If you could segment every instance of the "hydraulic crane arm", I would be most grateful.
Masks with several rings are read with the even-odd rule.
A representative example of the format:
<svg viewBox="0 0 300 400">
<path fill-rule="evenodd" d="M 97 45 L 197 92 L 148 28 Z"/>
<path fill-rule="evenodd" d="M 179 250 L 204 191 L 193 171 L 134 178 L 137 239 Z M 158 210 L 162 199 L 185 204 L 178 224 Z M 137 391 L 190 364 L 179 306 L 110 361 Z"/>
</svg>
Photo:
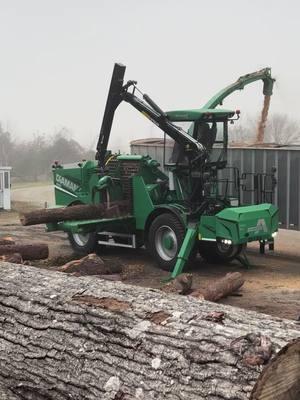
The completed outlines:
<svg viewBox="0 0 300 400">
<path fill-rule="evenodd" d="M 122 95 L 123 100 L 131 104 L 135 108 L 148 118 L 168 135 L 178 143 L 182 145 L 187 149 L 194 150 L 197 152 L 204 153 L 205 151 L 204 146 L 199 142 L 182 129 L 169 121 L 166 115 L 153 101 L 148 95 L 144 94 L 143 99 L 147 101 L 147 103 L 139 98 L 132 93 L 126 91 Z M 148 102 L 151 106 L 147 105 Z"/>
<path fill-rule="evenodd" d="M 100 168 L 104 169 L 104 163 L 113 120 L 115 111 L 119 104 L 124 101 L 130 104 L 148 118 L 168 135 L 178 143 L 182 145 L 191 155 L 192 162 L 206 156 L 206 150 L 204 146 L 186 132 L 168 120 L 167 116 L 153 100 L 147 94 L 142 94 L 143 100 L 135 95 L 136 85 L 136 81 L 129 81 L 123 86 L 123 81 L 126 67 L 121 64 L 115 64 L 113 72 L 109 91 L 98 141 L 96 157 L 98 161 Z M 129 93 L 128 89 L 133 86 L 133 91 Z"/>
<path fill-rule="evenodd" d="M 237 90 L 242 90 L 247 85 L 258 80 L 263 80 L 263 94 L 268 96 L 272 95 L 273 86 L 275 79 L 271 75 L 271 68 L 264 68 L 264 69 L 251 73 L 245 75 L 240 77 L 237 81 L 230 85 L 226 87 L 211 98 L 202 108 L 209 109 L 213 109 L 222 104 L 223 100 L 233 92 Z"/>
<path fill-rule="evenodd" d="M 112 76 L 108 95 L 104 113 L 101 127 L 98 141 L 96 149 L 97 149 L 96 158 L 98 161 L 100 167 L 104 167 L 104 162 L 108 144 L 109 138 L 114 116 L 115 111 L 118 106 L 122 100 L 120 96 L 123 86 L 123 82 L 126 68 L 124 65 L 115 63 L 114 68 Z"/>
</svg>

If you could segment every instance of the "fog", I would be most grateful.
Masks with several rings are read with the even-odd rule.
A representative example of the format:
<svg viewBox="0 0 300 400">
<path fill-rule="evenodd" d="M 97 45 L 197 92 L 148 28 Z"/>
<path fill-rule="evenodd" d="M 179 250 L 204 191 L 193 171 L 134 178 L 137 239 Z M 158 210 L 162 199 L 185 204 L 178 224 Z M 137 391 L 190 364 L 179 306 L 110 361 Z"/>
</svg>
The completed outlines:
<svg viewBox="0 0 300 400">
<path fill-rule="evenodd" d="M 300 59 L 298 49 L 300 3 L 294 0 L 280 1 L 238 1 L 234 0 L 209 2 L 198 0 L 174 1 L 168 0 L 130 0 L 124 1 L 84 0 L 1 0 L 0 40 L 2 56 L 0 80 L 0 120 L 4 129 L 10 131 L 17 138 L 26 139 L 37 133 L 51 135 L 65 127 L 83 147 L 95 148 L 114 62 L 121 62 L 127 66 L 126 79 L 134 79 L 138 81 L 140 88 L 148 94 L 165 110 L 200 107 L 216 92 L 242 75 L 267 66 L 272 67 L 273 75 L 277 79 L 271 103 L 270 113 L 284 113 L 298 120 L 298 104 Z M 128 105 L 124 104 L 118 110 L 113 128 L 110 146 L 115 150 L 127 151 L 129 140 L 157 135 L 156 129 L 142 116 Z M 256 116 L 260 112 L 263 101 L 262 82 L 258 82 L 229 97 L 224 104 L 225 108 L 241 109 L 242 116 L 240 123 Z"/>
</svg>

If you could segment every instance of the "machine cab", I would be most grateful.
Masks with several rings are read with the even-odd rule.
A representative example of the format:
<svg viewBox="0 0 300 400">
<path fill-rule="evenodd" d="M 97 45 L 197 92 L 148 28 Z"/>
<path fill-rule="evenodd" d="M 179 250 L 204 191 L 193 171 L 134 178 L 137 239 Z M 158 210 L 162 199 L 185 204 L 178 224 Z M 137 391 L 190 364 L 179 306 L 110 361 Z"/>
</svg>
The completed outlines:
<svg viewBox="0 0 300 400">
<path fill-rule="evenodd" d="M 225 198 L 229 196 L 237 199 L 236 205 L 239 201 L 238 175 L 231 171 L 232 179 L 224 178 L 226 176 L 227 158 L 228 136 L 228 122 L 238 118 L 239 112 L 235 118 L 235 112 L 227 110 L 215 109 L 201 109 L 199 110 L 177 111 L 168 112 L 167 114 L 172 123 L 176 125 L 191 136 L 201 144 L 205 150 L 205 159 L 202 159 L 197 165 L 197 154 L 192 154 L 189 148 L 182 145 L 177 142 L 165 139 L 164 144 L 164 167 L 172 174 L 176 176 L 176 180 L 180 181 L 184 199 L 192 199 L 192 203 L 204 200 L 202 195 Z"/>
<path fill-rule="evenodd" d="M 206 159 L 205 166 L 211 168 L 221 169 L 226 166 L 227 158 L 228 132 L 228 121 L 231 120 L 235 113 L 233 111 L 216 109 L 208 110 L 201 109 L 199 110 L 175 111 L 168 112 L 167 115 L 172 122 L 186 132 L 201 144 L 205 148 L 206 154 Z M 166 167 L 177 166 L 188 166 L 191 159 L 189 156 L 189 148 L 186 148 L 178 143 L 165 140 L 164 162 Z"/>
</svg>

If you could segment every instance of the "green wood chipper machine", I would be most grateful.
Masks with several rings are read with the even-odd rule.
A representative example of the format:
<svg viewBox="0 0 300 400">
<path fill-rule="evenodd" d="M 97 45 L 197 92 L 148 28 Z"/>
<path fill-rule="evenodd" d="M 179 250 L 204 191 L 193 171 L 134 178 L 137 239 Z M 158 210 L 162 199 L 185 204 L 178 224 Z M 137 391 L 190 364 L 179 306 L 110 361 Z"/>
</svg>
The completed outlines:
<svg viewBox="0 0 300 400">
<path fill-rule="evenodd" d="M 264 95 L 271 96 L 274 82 L 269 67 L 241 77 L 234 83 L 219 92 L 201 108 L 165 112 L 147 95 L 138 90 L 136 80 L 124 83 L 125 65 L 115 63 L 100 132 L 95 160 L 82 161 L 75 164 L 61 165 L 58 161 L 53 166 L 56 206 L 71 206 L 81 204 L 91 204 L 120 205 L 118 216 L 93 219 L 71 220 L 48 224 L 48 231 L 61 230 L 67 232 L 70 243 L 77 253 L 86 254 L 95 251 L 103 246 L 115 246 L 137 248 L 145 245 L 160 267 L 171 271 L 173 278 L 182 271 L 187 262 L 193 260 L 198 252 L 208 262 L 227 262 L 240 256 L 248 242 L 258 241 L 262 247 L 267 243 L 272 247 L 278 227 L 278 210 L 267 198 L 273 189 L 267 189 L 265 183 L 270 178 L 274 186 L 274 170 L 267 176 L 252 176 L 251 181 L 264 183 L 258 186 L 260 203 L 252 205 L 242 205 L 240 199 L 240 190 L 246 186 L 237 169 L 227 166 L 228 125 L 239 118 L 239 112 L 216 107 L 230 94 L 257 80 L 262 80 Z M 107 149 L 115 111 L 122 102 L 129 103 L 164 132 L 164 173 L 157 161 L 146 155 L 127 155 L 115 154 Z"/>
</svg>

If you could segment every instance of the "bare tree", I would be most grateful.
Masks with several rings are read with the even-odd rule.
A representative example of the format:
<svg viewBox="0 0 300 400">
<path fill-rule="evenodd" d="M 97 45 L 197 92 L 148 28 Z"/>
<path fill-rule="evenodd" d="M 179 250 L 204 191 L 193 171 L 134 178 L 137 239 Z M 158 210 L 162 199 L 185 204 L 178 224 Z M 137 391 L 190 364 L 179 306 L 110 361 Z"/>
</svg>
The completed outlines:
<svg viewBox="0 0 300 400">
<path fill-rule="evenodd" d="M 255 137 L 257 128 L 257 119 L 253 118 L 247 118 L 247 117 L 240 120 L 236 121 L 234 125 L 229 125 L 229 142 L 233 143 L 233 142 L 241 144 L 251 144 L 255 141 Z"/>
<path fill-rule="evenodd" d="M 72 139 L 72 133 L 65 127 L 52 136 L 48 137 L 43 134 L 34 134 L 31 140 L 23 141 L 13 140 L 11 133 L 3 131 L 0 123 L 0 165 L 8 165 L 13 167 L 12 176 L 17 179 L 34 181 L 48 179 L 51 177 L 51 166 L 54 160 L 58 160 L 63 163 L 79 162 L 83 159 L 94 159 L 94 152 L 84 149 L 76 140 Z"/>
<path fill-rule="evenodd" d="M 273 114 L 268 117 L 265 128 L 264 137 L 264 143 L 275 143 L 281 145 L 296 144 L 300 144 L 300 124 L 285 114 Z M 230 142 L 254 144 L 257 130 L 257 118 L 252 118 L 242 124 L 238 124 L 229 130 L 229 140 Z"/>
<path fill-rule="evenodd" d="M 290 118 L 285 114 L 273 114 L 268 120 L 266 127 L 265 133 L 266 141 L 271 142 L 282 145 L 286 145 L 291 144 L 300 143 L 300 126 L 298 122 Z"/>
<path fill-rule="evenodd" d="M 6 131 L 3 130 L 1 124 L 0 125 L 0 166 L 10 166 L 10 160 L 13 153 L 14 146 L 14 142 L 10 133 Z"/>
</svg>

